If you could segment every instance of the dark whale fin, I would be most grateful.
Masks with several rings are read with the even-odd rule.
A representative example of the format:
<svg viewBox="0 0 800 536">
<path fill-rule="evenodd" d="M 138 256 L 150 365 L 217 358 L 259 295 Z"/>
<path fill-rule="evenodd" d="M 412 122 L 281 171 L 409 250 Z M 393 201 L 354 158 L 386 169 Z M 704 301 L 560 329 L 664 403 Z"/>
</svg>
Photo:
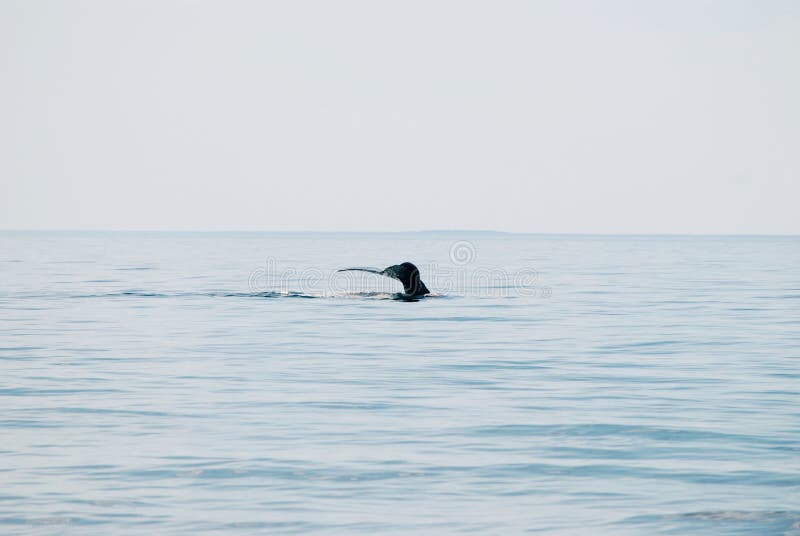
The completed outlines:
<svg viewBox="0 0 800 536">
<path fill-rule="evenodd" d="M 398 280 L 403 284 L 404 290 L 403 294 L 408 297 L 421 297 L 431 293 L 420 278 L 419 269 L 413 264 L 409 262 L 403 262 L 401 264 L 390 266 L 383 270 L 378 270 L 370 268 L 364 268 L 358 267 L 341 269 L 337 272 L 346 271 L 363 271 L 389 277 Z"/>
</svg>

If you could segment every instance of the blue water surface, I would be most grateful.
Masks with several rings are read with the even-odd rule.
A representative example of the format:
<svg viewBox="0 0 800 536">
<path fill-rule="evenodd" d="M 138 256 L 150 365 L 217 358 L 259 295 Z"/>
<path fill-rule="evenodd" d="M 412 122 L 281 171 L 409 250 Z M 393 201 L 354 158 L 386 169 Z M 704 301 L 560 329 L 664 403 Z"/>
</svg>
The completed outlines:
<svg viewBox="0 0 800 536">
<path fill-rule="evenodd" d="M 800 535 L 800 237 L 545 236 L 479 233 L 326 234 L 192 233 L 58 233 L 4 232 L 0 242 L 0 534 L 372 533 Z M 383 267 L 406 260 L 416 262 L 434 295 L 417 302 L 394 301 L 400 283 L 365 273 L 334 271 L 349 266 Z"/>
</svg>

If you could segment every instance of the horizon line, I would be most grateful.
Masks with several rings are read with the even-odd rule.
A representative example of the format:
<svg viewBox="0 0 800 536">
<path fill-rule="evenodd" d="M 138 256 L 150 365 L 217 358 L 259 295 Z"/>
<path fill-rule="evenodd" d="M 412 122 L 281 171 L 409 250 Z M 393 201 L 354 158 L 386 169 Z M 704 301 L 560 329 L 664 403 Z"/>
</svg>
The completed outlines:
<svg viewBox="0 0 800 536">
<path fill-rule="evenodd" d="M 506 231 L 486 229 L 452 229 L 386 230 L 274 230 L 208 230 L 153 229 L 149 230 L 137 229 L 16 229 L 0 228 L 0 233 L 103 233 L 110 234 L 114 233 L 187 234 L 339 234 L 456 234 L 460 233 L 469 234 L 561 236 L 641 236 L 706 237 L 800 237 L 800 233 L 751 233 L 721 232 L 646 232 L 641 233 L 629 232 L 559 232 L 527 231 Z"/>
</svg>

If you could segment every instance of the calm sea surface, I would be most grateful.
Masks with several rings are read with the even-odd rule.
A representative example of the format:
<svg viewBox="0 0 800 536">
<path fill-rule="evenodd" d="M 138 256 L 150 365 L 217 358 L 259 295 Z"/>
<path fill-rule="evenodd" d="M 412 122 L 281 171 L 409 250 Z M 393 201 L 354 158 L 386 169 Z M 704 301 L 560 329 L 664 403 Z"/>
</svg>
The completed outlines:
<svg viewBox="0 0 800 536">
<path fill-rule="evenodd" d="M 800 237 L 582 237 L 461 233 L 353 234 L 9 233 L 0 236 L 0 534 L 362 533 L 367 534 L 719 534 L 800 535 Z M 417 264 L 434 296 L 412 303 L 390 299 L 400 284 L 370 274 L 334 272 L 349 265 L 382 267 L 408 260 Z"/>
</svg>

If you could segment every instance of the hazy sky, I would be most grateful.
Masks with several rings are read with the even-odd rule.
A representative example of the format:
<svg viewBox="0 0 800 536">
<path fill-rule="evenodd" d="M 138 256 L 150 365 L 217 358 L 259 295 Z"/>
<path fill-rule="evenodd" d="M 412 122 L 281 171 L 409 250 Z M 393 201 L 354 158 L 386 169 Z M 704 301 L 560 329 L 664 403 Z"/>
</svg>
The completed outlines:
<svg viewBox="0 0 800 536">
<path fill-rule="evenodd" d="M 483 229 L 536 232 L 639 233 L 800 233 L 800 2 L 796 1 L 418 1 L 82 1 L 0 0 L 0 229 L 345 230 Z"/>
</svg>

